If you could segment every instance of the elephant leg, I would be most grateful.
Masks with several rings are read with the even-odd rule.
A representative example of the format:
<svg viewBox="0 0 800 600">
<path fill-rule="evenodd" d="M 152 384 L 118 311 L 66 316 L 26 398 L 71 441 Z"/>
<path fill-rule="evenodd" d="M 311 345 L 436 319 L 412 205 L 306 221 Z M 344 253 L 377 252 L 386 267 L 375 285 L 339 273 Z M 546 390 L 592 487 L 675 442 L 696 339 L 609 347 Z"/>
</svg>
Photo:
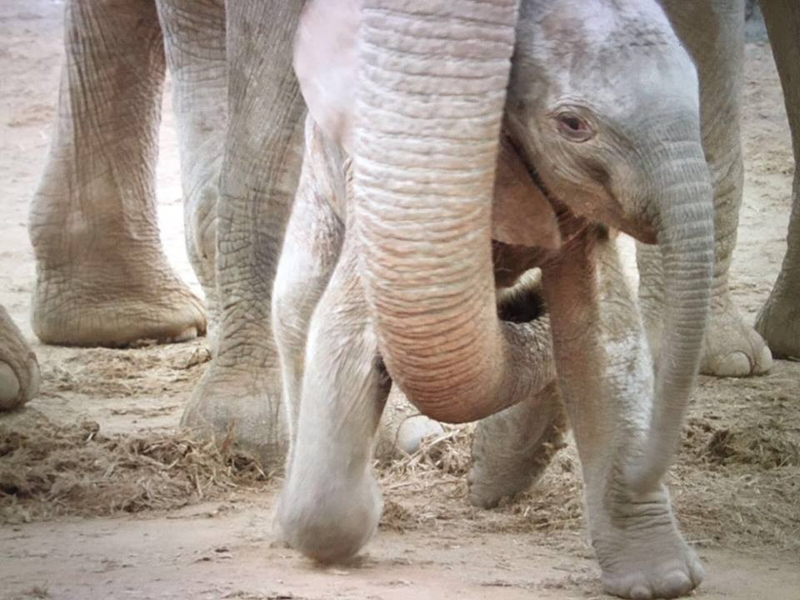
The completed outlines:
<svg viewBox="0 0 800 600">
<path fill-rule="evenodd" d="M 769 370 L 773 358 L 764 341 L 750 325 L 744 323 L 731 297 L 729 287 L 729 271 L 736 240 L 743 189 L 743 167 L 740 128 L 742 73 L 744 57 L 744 0 L 660 0 L 679 36 L 686 45 L 697 64 L 701 90 L 701 122 L 704 148 L 711 172 L 715 196 L 715 262 L 710 321 L 704 345 L 700 368 L 702 373 L 720 376 L 745 376 L 761 374 Z M 656 247 L 638 244 L 637 258 L 641 275 L 639 295 L 652 348 L 657 357 L 662 332 L 664 308 L 663 281 L 660 250 Z"/>
<path fill-rule="evenodd" d="M 216 241 L 216 210 L 219 177 L 222 163 L 227 115 L 227 71 L 225 41 L 225 11 L 224 0 L 158 0 L 158 10 L 164 36 L 167 60 L 173 87 L 173 103 L 178 133 L 185 220 L 185 235 L 187 254 L 204 291 L 210 330 L 215 328 L 219 307 L 215 277 Z"/>
<path fill-rule="evenodd" d="M 564 445 L 563 438 L 566 431 L 566 421 L 557 385 L 555 381 L 532 397 L 479 422 L 474 433 L 472 445 L 472 465 L 468 476 L 470 501 L 473 505 L 488 508 L 495 506 L 504 498 L 513 496 L 528 489 L 543 473 L 557 451 Z M 501 318 L 514 321 L 527 320 L 541 316 L 543 303 L 540 282 L 523 288 L 518 287 L 509 295 L 500 299 L 499 308 Z"/>
<path fill-rule="evenodd" d="M 220 440 L 232 434 L 237 444 L 259 456 L 266 469 L 282 469 L 289 436 L 281 404 L 280 365 L 271 327 L 271 296 L 279 255 L 301 167 L 304 106 L 292 68 L 292 41 L 302 7 L 302 2 L 226 2 L 228 77 L 228 120 L 216 218 L 216 279 L 220 310 L 215 342 L 216 356 L 196 388 L 181 421 L 183 425 Z"/>
<path fill-rule="evenodd" d="M 548 386 L 533 398 L 519 403 L 479 422 L 475 431 L 472 444 L 472 465 L 468 476 L 469 486 L 469 500 L 473 505 L 485 508 L 493 508 L 504 498 L 511 497 L 529 488 L 543 473 L 557 451 L 564 446 L 563 438 L 567 428 L 557 386 L 555 383 Z"/>
<path fill-rule="evenodd" d="M 543 287 L 549 310 L 560 389 L 577 444 L 582 466 L 590 535 L 601 568 L 604 587 L 609 593 L 628 598 L 671 598 L 687 593 L 701 582 L 704 573 L 695 553 L 687 546 L 678 530 L 666 488 L 661 484 L 647 493 L 637 493 L 627 484 L 626 471 L 643 450 L 652 412 L 654 377 L 650 353 L 635 301 L 625 282 L 615 244 L 611 241 L 586 239 L 583 244 L 577 244 L 557 262 L 543 269 Z"/>
<path fill-rule="evenodd" d="M 327 286 L 340 255 L 344 234 L 344 225 L 331 208 L 332 198 L 326 196 L 330 186 L 320 187 L 317 177 L 325 167 L 319 163 L 320 156 L 313 153 L 307 145 L 299 186 L 286 233 L 273 291 L 272 324 L 279 353 L 283 386 L 283 399 L 288 415 L 289 429 L 293 448 L 296 435 L 300 404 L 307 338 L 312 315 Z"/>
<path fill-rule="evenodd" d="M 378 354 L 377 340 L 369 319 L 360 281 L 357 275 L 358 254 L 350 236 L 345 242 L 341 258 L 313 317 L 308 342 L 296 441 L 292 454 L 293 458 L 278 508 L 278 524 L 285 541 L 311 558 L 325 562 L 345 559 L 357 553 L 377 529 L 382 506 L 379 489 L 371 471 L 373 440 L 389 390 L 390 382 Z"/>
<path fill-rule="evenodd" d="M 0 411 L 10 410 L 21 406 L 38 394 L 40 381 L 40 375 L 38 363 L 36 357 L 20 331 L 11 319 L 4 307 L 0 304 Z"/>
<path fill-rule="evenodd" d="M 792 194 L 792 207 L 787 242 L 787 249 L 778 278 L 766 303 L 759 312 L 756 321 L 756 329 L 767 341 L 773 353 L 779 357 L 800 357 L 800 168 L 800 79 L 800 40 L 797 35 L 800 30 L 800 7 L 797 3 L 772 0 L 762 0 L 762 9 L 783 88 L 788 118 L 791 131 L 796 166 Z"/>
<path fill-rule="evenodd" d="M 60 82 L 57 121 L 45 169 L 32 202 L 29 227 L 37 265 L 32 322 L 36 335 L 47 344 L 122 346 L 140 339 L 183 340 L 203 333 L 207 326 L 201 301 L 192 294 L 170 267 L 160 245 L 155 196 L 155 173 L 164 69 L 163 44 L 154 2 L 118 0 L 72 1 L 67 3 L 65 18 L 66 59 Z"/>
</svg>

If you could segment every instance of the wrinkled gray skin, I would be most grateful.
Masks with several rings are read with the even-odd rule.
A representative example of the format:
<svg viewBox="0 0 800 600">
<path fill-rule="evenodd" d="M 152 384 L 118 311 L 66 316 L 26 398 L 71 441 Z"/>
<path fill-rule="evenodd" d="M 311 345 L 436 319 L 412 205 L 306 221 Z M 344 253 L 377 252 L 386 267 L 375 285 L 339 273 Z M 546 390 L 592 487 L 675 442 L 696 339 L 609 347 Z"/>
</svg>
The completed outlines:
<svg viewBox="0 0 800 600">
<path fill-rule="evenodd" d="M 37 280 L 33 302 L 33 330 L 42 341 L 53 344 L 122 346 L 144 338 L 166 342 L 193 338 L 212 324 L 214 361 L 195 390 L 182 422 L 224 440 L 233 426 L 236 441 L 257 453 L 268 468 L 279 469 L 284 463 L 287 437 L 280 401 L 280 374 L 270 326 L 270 295 L 278 255 L 299 171 L 304 105 L 291 70 L 291 48 L 302 1 L 272 3 L 249 1 L 225 3 L 221 0 L 74 0 L 67 2 L 65 16 L 65 60 L 60 85 L 57 123 L 45 169 L 31 206 L 30 231 L 37 262 Z M 171 270 L 159 242 L 155 197 L 155 172 L 162 91 L 166 66 L 170 68 L 179 138 L 187 252 L 205 293 L 206 309 Z M 38 390 L 38 368 L 20 332 L 4 317 L 0 322 L 0 409 L 12 408 L 29 400 Z M 424 431 L 440 430 L 419 418 L 398 437 L 401 444 Z M 396 433 L 401 419 L 388 427 Z"/>
<path fill-rule="evenodd" d="M 37 259 L 37 280 L 33 305 L 33 330 L 45 343 L 120 346 L 145 338 L 167 341 L 191 338 L 207 331 L 207 317 L 202 302 L 186 288 L 169 266 L 159 242 L 155 197 L 157 140 L 165 67 L 170 67 L 180 146 L 187 250 L 203 287 L 214 334 L 214 359 L 185 411 L 182 423 L 224 438 L 232 427 L 239 443 L 258 453 L 268 468 L 279 468 L 285 457 L 286 432 L 280 404 L 280 375 L 270 327 L 270 293 L 286 221 L 299 174 L 304 105 L 291 70 L 291 44 L 302 2 L 195 0 L 74 0 L 67 2 L 65 25 L 66 58 L 60 86 L 57 124 L 45 170 L 31 207 L 30 232 Z"/>
<path fill-rule="evenodd" d="M 424 414 L 447 421 L 477 420 L 523 400 L 529 406 L 509 409 L 518 425 L 511 452 L 522 437 L 544 449 L 562 427 L 550 368 L 550 346 L 542 343 L 544 318 L 522 323 L 499 319 L 495 291 L 499 272 L 514 279 L 530 267 L 541 266 L 560 392 L 582 459 L 590 531 L 607 591 L 629 598 L 673 597 L 690 592 L 702 579 L 702 566 L 679 534 L 662 479 L 673 454 L 699 359 L 707 315 L 713 259 L 713 195 L 700 137 L 699 89 L 695 68 L 658 4 L 650 1 L 524 0 L 518 17 L 515 2 L 481 3 L 454 18 L 446 1 L 428 3 L 423 17 L 397 0 L 366 0 L 361 18 L 352 180 L 346 180 L 344 162 L 307 132 L 306 161 L 276 282 L 273 315 L 283 361 L 291 363 L 292 454 L 277 517 L 286 540 L 313 558 L 331 562 L 355 554 L 375 531 L 382 505 L 370 467 L 370 450 L 391 379 Z M 516 157 L 536 174 L 558 216 L 562 247 L 545 253 L 514 238 L 506 249 L 493 245 L 505 189 L 495 182 L 495 170 Z M 614 242 L 600 223 L 660 244 L 664 254 L 667 333 L 655 375 L 636 304 L 626 288 Z M 473 492 L 494 474 L 477 464 L 472 473 Z M 348 119 L 327 119 L 324 102 L 311 110 L 325 122 L 347 123 Z M 297 47 L 319 43 L 312 31 Z M 500 145 L 500 121 L 511 144 Z M 445 59 L 440 51 L 440 39 L 449 42 Z M 524 218 L 525 204 L 517 213 L 500 217 Z"/>
</svg>

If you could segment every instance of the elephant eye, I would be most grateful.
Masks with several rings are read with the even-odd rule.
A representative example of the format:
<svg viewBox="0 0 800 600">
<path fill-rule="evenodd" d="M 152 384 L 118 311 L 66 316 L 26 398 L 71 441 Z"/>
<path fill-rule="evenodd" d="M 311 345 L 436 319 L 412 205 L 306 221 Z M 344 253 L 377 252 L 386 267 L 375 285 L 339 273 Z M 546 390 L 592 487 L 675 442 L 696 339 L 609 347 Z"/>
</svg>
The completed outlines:
<svg viewBox="0 0 800 600">
<path fill-rule="evenodd" d="M 596 135 L 594 131 L 587 122 L 573 113 L 561 113 L 555 117 L 559 133 L 568 140 L 579 143 L 587 141 Z"/>
</svg>

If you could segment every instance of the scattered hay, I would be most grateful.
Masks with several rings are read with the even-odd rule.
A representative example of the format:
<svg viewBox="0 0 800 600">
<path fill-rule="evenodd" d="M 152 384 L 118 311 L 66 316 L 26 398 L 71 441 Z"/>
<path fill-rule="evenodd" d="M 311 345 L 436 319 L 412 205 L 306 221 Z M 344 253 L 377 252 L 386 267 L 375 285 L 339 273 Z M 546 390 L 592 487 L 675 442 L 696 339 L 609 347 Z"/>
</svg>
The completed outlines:
<svg viewBox="0 0 800 600">
<path fill-rule="evenodd" d="M 137 435 L 103 435 L 97 423 L 89 421 L 74 425 L 58 426 L 40 416 L 33 426 L 13 430 L 0 425 L 0 522 L 19 522 L 61 515 L 105 515 L 121 512 L 136 513 L 141 511 L 171 509 L 210 499 L 239 488 L 254 486 L 270 478 L 255 459 L 233 449 L 230 441 L 219 446 L 210 441 L 198 441 L 180 433 L 143 432 Z"/>
<path fill-rule="evenodd" d="M 59 427 L 41 416 L 38 421 L 0 427 L 0 521 L 15 522 L 65 515 L 96 515 L 174 508 L 257 486 L 268 478 L 252 458 L 232 451 L 229 441 L 220 447 L 175 434 L 149 432 L 122 436 L 105 436 L 94 422 Z M 685 535 L 697 544 L 800 552 L 800 430 L 796 425 L 795 380 L 777 381 L 747 380 L 752 389 L 732 403 L 727 389 L 701 385 L 700 393 L 716 395 L 698 400 L 685 429 L 681 455 L 669 483 Z M 385 500 L 382 528 L 398 532 L 459 530 L 468 536 L 484 533 L 543 533 L 541 540 L 560 545 L 584 529 L 581 469 L 573 443 L 559 452 L 534 487 L 488 512 L 469 506 L 467 477 L 470 466 L 473 425 L 445 427 L 444 434 L 425 441 L 416 453 L 390 463 L 377 465 Z M 168 372 L 170 378 L 185 376 L 186 369 L 193 370 L 202 356 L 184 353 L 176 356 Z M 129 365 L 117 355 L 109 357 L 123 370 L 136 371 L 142 364 Z"/>
<path fill-rule="evenodd" d="M 726 428 L 715 430 L 705 448 L 706 453 L 711 461 L 724 465 L 733 464 L 746 464 L 755 465 L 764 470 L 787 466 L 800 466 L 800 452 L 797 445 L 788 438 L 787 433 L 777 421 L 771 421 L 765 424 L 759 424 L 735 430 Z"/>
<path fill-rule="evenodd" d="M 385 500 L 383 510 L 381 517 L 380 526 L 383 529 L 403 533 L 414 526 L 416 520 L 412 511 L 392 500 Z"/>
<path fill-rule="evenodd" d="M 472 507 L 468 501 L 467 474 L 471 464 L 471 444 L 474 425 L 445 426 L 445 434 L 424 441 L 418 452 L 388 464 L 378 465 L 385 502 L 381 526 L 386 529 L 401 532 L 430 527 L 457 519 L 466 520 L 475 533 L 540 532 L 573 531 L 582 527 L 582 486 L 576 450 L 572 446 L 558 453 L 538 483 L 529 490 L 513 498 L 506 499 L 494 510 L 485 510 Z"/>
<path fill-rule="evenodd" d="M 383 480 L 391 486 L 391 480 L 396 479 L 404 480 L 410 477 L 423 480 L 427 477 L 435 476 L 438 480 L 442 475 L 450 476 L 459 480 L 469 472 L 471 457 L 471 442 L 474 425 L 458 426 L 443 425 L 445 432 L 440 435 L 423 440 L 421 446 L 414 454 L 387 464 L 382 465 Z"/>
<path fill-rule="evenodd" d="M 45 363 L 42 367 L 42 379 L 44 383 L 41 394 L 45 397 L 57 397 L 63 393 L 78 392 L 86 396 L 100 396 L 128 398 L 148 393 L 161 394 L 167 390 L 174 391 L 183 387 L 189 389 L 201 377 L 210 358 L 210 353 L 203 339 L 183 344 L 120 349 L 98 348 L 86 349 L 67 357 L 60 363 Z"/>
<path fill-rule="evenodd" d="M 800 476 L 794 432 L 769 421 L 749 428 L 735 428 L 693 417 L 685 430 L 683 451 L 669 483 L 684 532 L 691 541 L 699 545 L 760 548 L 781 551 L 800 552 Z M 446 527 L 448 522 L 459 519 L 474 533 L 544 533 L 558 545 L 564 539 L 563 533 L 573 535 L 584 530 L 582 478 L 577 452 L 572 442 L 557 454 L 539 481 L 527 491 L 491 510 L 476 509 L 468 505 L 466 475 L 469 469 L 472 426 L 448 427 L 442 436 L 425 441 L 419 451 L 379 469 L 386 503 L 382 523 L 384 529 L 401 532 Z"/>
</svg>

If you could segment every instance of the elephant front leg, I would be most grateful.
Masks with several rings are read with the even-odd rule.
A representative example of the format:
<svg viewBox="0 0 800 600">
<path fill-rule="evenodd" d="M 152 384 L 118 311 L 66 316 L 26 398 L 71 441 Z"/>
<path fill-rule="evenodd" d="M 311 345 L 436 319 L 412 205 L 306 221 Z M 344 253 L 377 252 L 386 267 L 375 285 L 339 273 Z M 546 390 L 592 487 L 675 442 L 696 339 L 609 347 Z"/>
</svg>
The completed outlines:
<svg viewBox="0 0 800 600">
<path fill-rule="evenodd" d="M 711 170 L 715 199 L 715 266 L 710 318 L 701 360 L 700 371 L 705 374 L 726 377 L 764 374 L 772 365 L 772 356 L 764 341 L 751 325 L 744 322 L 731 297 L 729 286 L 729 271 L 736 241 L 743 190 L 743 166 L 740 127 L 742 72 L 744 57 L 744 0 L 662 0 L 662 4 L 679 36 L 686 45 L 697 65 L 701 91 L 701 121 L 704 150 Z M 663 316 L 665 312 L 660 250 L 656 247 L 637 244 L 637 256 L 641 277 L 639 292 L 644 317 L 653 350 L 657 357 L 662 334 Z"/>
<path fill-rule="evenodd" d="M 283 468 L 288 438 L 281 398 L 281 381 L 278 355 L 271 326 L 271 295 L 284 234 L 300 171 L 304 106 L 292 68 L 292 39 L 302 7 L 302 2 L 226 2 L 228 81 L 228 117 L 216 214 L 216 280 L 220 311 L 216 330 L 214 359 L 196 388 L 182 418 L 182 424 L 223 440 L 232 430 L 236 443 L 257 454 L 268 471 Z"/>
<path fill-rule="evenodd" d="M 756 318 L 756 329 L 766 340 L 774 354 L 779 357 L 800 357 L 800 168 L 800 83 L 800 39 L 797 34 L 800 29 L 800 7 L 797 2 L 762 1 L 762 9 L 783 88 L 794 149 L 795 166 L 791 215 L 787 240 L 787 249 L 778 278 L 768 299 Z"/>
<path fill-rule="evenodd" d="M 378 486 L 371 472 L 373 440 L 389 390 L 390 384 L 378 354 L 376 337 L 367 317 L 366 307 L 356 272 L 357 255 L 346 241 L 341 259 L 313 317 L 306 353 L 306 362 L 298 424 L 289 472 L 278 507 L 278 524 L 284 540 L 311 558 L 324 562 L 332 562 L 354 556 L 376 531 L 381 512 L 382 503 Z"/>
<path fill-rule="evenodd" d="M 154 3 L 123 0 L 100 0 L 89 2 L 69 1 L 65 12 L 65 61 L 60 82 L 57 121 L 45 169 L 32 202 L 29 227 L 36 258 L 37 278 L 33 301 L 32 327 L 42 342 L 71 345 L 125 345 L 141 339 L 164 341 L 187 339 L 203 333 L 207 327 L 202 303 L 174 273 L 161 248 L 156 210 L 155 173 L 164 69 L 163 43 Z"/>
<path fill-rule="evenodd" d="M 545 295 L 550 312 L 556 363 L 562 396 L 575 437 L 582 465 L 590 534 L 595 552 L 601 567 L 604 587 L 610 593 L 629 599 L 671 598 L 688 593 L 702 581 L 703 570 L 695 554 L 686 544 L 679 533 L 666 488 L 661 484 L 647 493 L 637 493 L 626 483 L 626 474 L 632 462 L 641 456 L 650 422 L 654 390 L 654 374 L 648 346 L 635 303 L 624 279 L 614 241 L 588 240 L 575 247 L 556 263 L 543 269 Z"/>
</svg>

